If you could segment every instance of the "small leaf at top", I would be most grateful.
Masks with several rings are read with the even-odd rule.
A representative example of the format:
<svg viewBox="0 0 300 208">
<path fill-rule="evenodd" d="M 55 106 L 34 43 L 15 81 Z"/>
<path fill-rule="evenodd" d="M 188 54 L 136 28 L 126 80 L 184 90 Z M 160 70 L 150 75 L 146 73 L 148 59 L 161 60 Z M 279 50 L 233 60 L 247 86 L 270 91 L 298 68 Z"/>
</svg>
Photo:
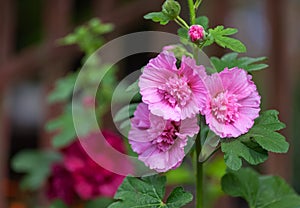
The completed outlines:
<svg viewBox="0 0 300 208">
<path fill-rule="evenodd" d="M 213 29 L 209 29 L 209 35 L 213 38 L 209 38 L 212 39 L 208 42 L 211 44 L 212 42 L 210 41 L 213 41 L 217 43 L 219 45 L 224 48 L 228 48 L 236 52 L 242 53 L 246 52 L 246 48 L 244 44 L 240 41 L 236 39 L 227 36 L 232 35 L 238 32 L 238 30 L 234 28 L 228 28 L 224 29 L 224 26 L 217 26 L 217 27 Z"/>
<path fill-rule="evenodd" d="M 195 23 L 202 26 L 205 30 L 207 30 L 209 25 L 209 19 L 205 16 L 199 16 L 201 17 L 197 17 L 195 20 Z"/>
<path fill-rule="evenodd" d="M 263 63 L 258 63 L 266 60 L 266 57 L 260 57 L 256 58 L 244 57 L 238 58 L 238 53 L 230 53 L 226 54 L 220 59 L 216 57 L 211 57 L 211 62 L 216 70 L 218 71 L 216 72 L 220 72 L 225 68 L 231 68 L 236 67 L 241 68 L 249 72 L 260 70 L 265 68 L 269 66 L 268 65 Z"/>
</svg>

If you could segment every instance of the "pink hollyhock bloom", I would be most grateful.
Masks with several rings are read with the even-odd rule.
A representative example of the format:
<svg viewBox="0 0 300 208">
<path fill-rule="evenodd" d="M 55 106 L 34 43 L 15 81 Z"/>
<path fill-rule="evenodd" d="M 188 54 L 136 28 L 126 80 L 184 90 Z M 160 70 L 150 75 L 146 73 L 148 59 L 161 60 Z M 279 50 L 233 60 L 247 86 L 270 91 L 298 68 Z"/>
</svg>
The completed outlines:
<svg viewBox="0 0 300 208">
<path fill-rule="evenodd" d="M 146 66 L 139 80 L 140 93 L 141 93 L 143 102 L 149 105 L 149 108 L 152 114 L 163 117 L 164 119 L 169 120 L 168 119 L 176 121 L 182 120 L 193 117 L 205 108 L 205 98 L 207 93 L 203 80 L 206 75 L 205 68 L 202 66 L 197 66 L 193 59 L 183 56 L 181 61 L 181 65 L 178 70 L 176 66 L 176 58 L 172 52 L 164 51 L 155 58 L 150 60 L 150 61 Z"/>
<path fill-rule="evenodd" d="M 228 137 L 237 137 L 247 132 L 254 125 L 254 119 L 258 117 L 260 109 L 260 99 L 256 86 L 252 80 L 252 76 L 248 75 L 246 71 L 235 67 L 231 69 L 225 68 L 222 72 L 213 74 L 207 77 L 205 82 L 209 92 L 209 97 L 207 101 L 207 106 L 205 111 L 206 121 L 210 128 L 212 130 L 218 135 L 223 138 Z"/>
<path fill-rule="evenodd" d="M 181 163 L 185 155 L 184 148 L 187 144 L 188 136 L 192 137 L 199 132 L 199 127 L 197 124 L 197 117 L 189 118 L 181 121 L 165 120 L 161 117 L 151 114 L 148 109 L 148 105 L 142 103 L 137 106 L 134 116 L 131 120 L 131 129 L 128 138 L 132 148 L 135 152 L 139 154 L 139 160 L 143 161 L 146 166 L 159 172 L 165 172 L 171 169 L 178 167 Z"/>
<path fill-rule="evenodd" d="M 60 198 L 69 204 L 73 201 L 74 195 L 84 200 L 92 199 L 100 196 L 113 197 L 117 189 L 122 182 L 124 177 L 109 171 L 101 167 L 93 160 L 89 156 L 84 150 L 78 140 L 77 140 L 70 145 L 62 150 L 63 158 L 63 164 L 54 165 L 54 170 L 49 182 L 48 195 L 47 193 L 49 199 Z M 122 153 L 126 152 L 120 137 L 108 131 L 101 132 L 111 146 Z M 60 169 L 56 170 L 58 166 Z M 96 133 L 91 135 L 97 135 Z M 66 192 L 68 189 L 69 193 Z"/>
<path fill-rule="evenodd" d="M 201 40 L 205 37 L 205 32 L 204 28 L 200 25 L 193 25 L 189 28 L 188 33 L 188 34 L 192 42 L 195 42 Z"/>
</svg>

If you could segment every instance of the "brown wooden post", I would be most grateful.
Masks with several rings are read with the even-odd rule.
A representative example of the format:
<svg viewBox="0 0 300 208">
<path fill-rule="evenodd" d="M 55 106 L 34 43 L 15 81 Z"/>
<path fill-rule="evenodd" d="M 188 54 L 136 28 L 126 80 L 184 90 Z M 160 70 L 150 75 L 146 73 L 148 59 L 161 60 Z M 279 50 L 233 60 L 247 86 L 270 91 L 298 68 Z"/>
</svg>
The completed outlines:
<svg viewBox="0 0 300 208">
<path fill-rule="evenodd" d="M 5 186 L 5 182 L 8 178 L 8 171 L 9 161 L 8 163 L 9 155 L 9 148 L 10 136 L 9 138 L 10 131 L 9 118 L 7 114 L 8 108 L 6 101 L 6 88 L 0 92 L 0 207 L 8 207 L 8 204 L 5 197 L 6 196 L 5 191 L 6 193 Z M 12 0 L 11 1 L 1 0 L 0 3 L 0 63 L 4 63 L 6 61 L 13 51 L 13 46 L 14 34 L 13 36 L 14 28 L 14 1 Z M 4 68 L 0 70 L 5 70 Z"/>
<path fill-rule="evenodd" d="M 271 78 L 271 89 L 269 89 L 270 97 L 270 104 L 269 108 L 274 108 L 280 111 L 280 118 L 285 124 L 286 122 L 288 128 L 287 128 L 281 132 L 288 138 L 291 134 L 290 129 L 290 125 L 292 104 L 291 85 L 292 81 L 290 75 L 290 73 L 287 61 L 287 55 L 286 40 L 285 30 L 286 2 L 281 0 L 277 1 L 269 0 L 267 2 L 267 9 L 268 21 L 270 29 L 270 34 L 267 36 L 270 37 L 270 68 L 267 73 L 269 78 Z M 291 171 L 290 163 L 290 154 L 270 154 L 269 158 L 265 166 L 265 171 L 266 173 L 279 175 L 283 177 L 289 181 L 291 176 L 290 169 Z"/>
</svg>

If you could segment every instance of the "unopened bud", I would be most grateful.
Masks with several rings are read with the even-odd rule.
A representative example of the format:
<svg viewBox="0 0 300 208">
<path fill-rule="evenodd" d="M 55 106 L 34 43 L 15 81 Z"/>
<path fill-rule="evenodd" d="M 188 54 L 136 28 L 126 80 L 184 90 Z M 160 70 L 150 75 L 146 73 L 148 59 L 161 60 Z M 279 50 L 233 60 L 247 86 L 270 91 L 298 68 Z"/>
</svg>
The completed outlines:
<svg viewBox="0 0 300 208">
<path fill-rule="evenodd" d="M 188 34 L 192 42 L 196 42 L 204 39 L 205 35 L 205 31 L 203 27 L 200 25 L 192 25 L 189 29 Z"/>
</svg>

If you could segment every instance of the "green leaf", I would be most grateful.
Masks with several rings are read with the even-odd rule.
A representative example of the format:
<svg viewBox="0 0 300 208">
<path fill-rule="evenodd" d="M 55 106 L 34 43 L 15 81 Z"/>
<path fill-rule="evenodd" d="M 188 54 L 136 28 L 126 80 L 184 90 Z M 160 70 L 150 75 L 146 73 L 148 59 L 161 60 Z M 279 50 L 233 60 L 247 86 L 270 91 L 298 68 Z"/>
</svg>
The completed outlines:
<svg viewBox="0 0 300 208">
<path fill-rule="evenodd" d="M 226 54 L 220 59 L 216 57 L 211 57 L 211 62 L 216 70 L 218 71 L 216 72 L 221 72 L 224 68 L 228 67 L 229 68 L 238 67 L 243 69 L 249 72 L 260 70 L 268 67 L 269 66 L 267 64 L 259 63 L 256 62 L 261 62 L 266 60 L 266 57 L 252 58 L 248 57 L 244 57 L 238 58 L 238 53 L 229 53 L 227 54 Z"/>
<path fill-rule="evenodd" d="M 176 187 L 171 193 L 168 198 L 166 203 L 166 207 L 171 208 L 176 208 L 181 207 L 187 204 L 192 201 L 193 197 L 192 194 L 189 193 L 184 191 L 185 190 L 181 187 Z"/>
<path fill-rule="evenodd" d="M 242 158 L 246 160 L 249 164 L 256 165 L 263 162 L 268 158 L 268 154 L 266 150 L 265 150 L 256 142 L 248 138 L 237 138 L 229 141 L 225 140 L 220 140 L 222 141 L 221 146 L 221 148 L 224 153 L 224 159 L 227 166 L 228 167 L 233 170 L 237 170 L 241 168 L 242 166 Z"/>
<path fill-rule="evenodd" d="M 110 198 L 106 198 L 103 197 L 99 198 L 87 201 L 84 207 L 85 208 L 107 208 L 113 201 L 114 200 Z"/>
<path fill-rule="evenodd" d="M 209 19 L 205 16 L 199 16 L 201 17 L 197 17 L 195 20 L 195 23 L 202 26 L 205 30 L 207 30 L 209 26 Z"/>
<path fill-rule="evenodd" d="M 67 106 L 64 113 L 58 117 L 48 122 L 45 127 L 48 132 L 52 132 L 57 131 L 56 135 L 52 138 L 52 145 L 56 148 L 60 148 L 65 146 L 69 144 L 74 140 L 76 139 L 76 132 L 74 127 L 71 106 Z"/>
<path fill-rule="evenodd" d="M 114 27 L 112 24 L 106 23 L 102 23 L 101 20 L 94 18 L 89 21 L 86 25 L 76 28 L 74 32 L 59 40 L 59 44 L 66 45 L 77 44 L 80 48 L 83 51 L 88 55 L 92 54 L 95 50 L 96 50 L 104 43 L 104 39 L 101 35 L 108 33 L 112 31 Z"/>
<path fill-rule="evenodd" d="M 66 101 L 71 98 L 71 97 L 77 76 L 77 73 L 73 73 L 68 75 L 67 76 L 60 79 L 55 83 L 55 87 L 53 91 L 48 95 L 48 99 L 47 97 L 49 103 L 59 102 Z"/>
<path fill-rule="evenodd" d="M 154 175 L 156 176 L 141 177 L 143 178 L 126 177 L 121 185 L 118 190 L 114 198 L 118 201 L 110 205 L 109 208 L 122 208 L 126 207 L 139 208 L 151 207 L 152 208 L 163 208 L 161 207 L 170 208 L 178 208 L 183 206 L 188 203 L 192 200 L 192 195 L 186 192 L 181 188 L 174 189 L 168 198 L 166 203 L 163 202 L 165 191 L 166 177 L 162 176 Z"/>
<path fill-rule="evenodd" d="M 262 148 L 268 151 L 274 152 L 277 153 L 285 153 L 289 150 L 289 145 L 286 141 L 284 136 L 275 131 L 283 129 L 286 125 L 279 121 L 278 116 L 278 112 L 275 110 L 269 110 L 264 112 L 263 112 L 258 119 L 257 118 L 253 127 L 247 134 L 243 135 L 240 137 L 241 139 L 246 138 L 254 139 Z"/>
<path fill-rule="evenodd" d="M 50 206 L 50 208 L 68 208 L 68 206 L 62 201 L 60 200 L 56 200 L 53 202 L 52 203 Z"/>
<path fill-rule="evenodd" d="M 161 12 L 152 12 L 147 14 L 143 17 L 146 19 L 149 19 L 155 22 L 158 22 L 162 25 L 166 25 L 170 20 L 170 18 L 168 16 Z"/>
<path fill-rule="evenodd" d="M 224 26 L 217 26 L 217 27 L 213 29 L 209 29 L 209 33 L 212 38 L 210 39 L 209 43 L 210 45 L 212 40 L 222 47 L 224 48 L 228 48 L 236 52 L 242 53 L 246 52 L 246 48 L 244 44 L 240 41 L 236 39 L 228 37 L 227 36 L 235 34 L 238 30 L 234 28 L 228 28 L 224 29 Z"/>
<path fill-rule="evenodd" d="M 256 172 L 249 168 L 241 169 L 236 172 L 230 172 L 226 174 L 222 177 L 222 188 L 224 192 L 232 196 L 237 197 L 241 197 L 245 199 L 248 203 L 250 208 L 293 208 L 300 207 L 300 198 L 288 184 L 284 180 L 279 177 L 275 176 L 261 176 Z"/>
<path fill-rule="evenodd" d="M 249 132 L 235 139 L 225 140 L 227 139 L 222 140 L 221 147 L 224 153 L 224 157 L 226 164 L 229 168 L 233 170 L 237 170 L 242 167 L 242 163 L 241 158 L 245 159 L 249 164 L 255 165 L 264 162 L 268 157 L 267 151 L 278 153 L 287 153 L 289 146 L 284 137 L 276 131 L 281 129 L 285 127 L 283 123 L 278 120 L 278 112 L 275 110 L 269 110 L 262 113 L 259 118 L 256 119 L 253 127 L 249 131 Z"/>
<path fill-rule="evenodd" d="M 50 173 L 50 168 L 53 163 L 62 159 L 59 153 L 53 151 L 25 150 L 15 155 L 12 160 L 11 165 L 14 171 L 22 173 L 26 173 L 25 177 L 22 180 L 20 185 L 22 189 L 36 190 L 41 187 Z"/>
</svg>

